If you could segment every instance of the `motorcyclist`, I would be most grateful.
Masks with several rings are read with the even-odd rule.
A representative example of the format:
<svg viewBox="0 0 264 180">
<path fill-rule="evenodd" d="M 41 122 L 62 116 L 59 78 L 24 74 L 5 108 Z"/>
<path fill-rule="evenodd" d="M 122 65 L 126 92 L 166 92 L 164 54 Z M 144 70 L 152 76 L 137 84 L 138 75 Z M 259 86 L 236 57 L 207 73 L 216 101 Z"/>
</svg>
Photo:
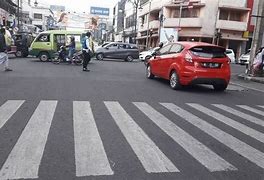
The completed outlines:
<svg viewBox="0 0 264 180">
<path fill-rule="evenodd" d="M 70 36 L 70 41 L 69 45 L 68 45 L 65 47 L 69 47 L 69 52 L 68 56 L 67 61 L 71 61 L 69 62 L 73 63 L 73 55 L 75 52 L 76 45 L 74 36 L 72 36 L 71 38 Z"/>
</svg>

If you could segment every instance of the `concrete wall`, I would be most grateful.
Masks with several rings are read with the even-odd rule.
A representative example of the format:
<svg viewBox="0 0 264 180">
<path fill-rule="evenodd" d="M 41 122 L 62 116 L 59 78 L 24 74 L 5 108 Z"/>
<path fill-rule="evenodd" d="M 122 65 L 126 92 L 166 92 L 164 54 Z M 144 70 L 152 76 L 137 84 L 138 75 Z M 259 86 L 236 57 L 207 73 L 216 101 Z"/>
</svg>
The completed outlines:
<svg viewBox="0 0 264 180">
<path fill-rule="evenodd" d="M 230 6 L 241 7 L 243 8 L 247 6 L 247 0 L 220 0 L 219 5 L 222 6 Z M 208 0 L 211 1 L 218 1 L 216 0 Z"/>
<path fill-rule="evenodd" d="M 213 36 L 214 34 L 215 29 L 216 25 L 216 21 L 218 17 L 219 12 L 218 9 L 218 1 L 216 0 L 202 0 L 201 3 L 205 3 L 206 5 L 206 6 L 201 8 L 200 15 L 200 17 L 202 20 L 203 27 L 201 29 L 201 34 L 205 35 L 206 36 Z M 209 7 L 211 8 L 208 8 Z"/>
</svg>

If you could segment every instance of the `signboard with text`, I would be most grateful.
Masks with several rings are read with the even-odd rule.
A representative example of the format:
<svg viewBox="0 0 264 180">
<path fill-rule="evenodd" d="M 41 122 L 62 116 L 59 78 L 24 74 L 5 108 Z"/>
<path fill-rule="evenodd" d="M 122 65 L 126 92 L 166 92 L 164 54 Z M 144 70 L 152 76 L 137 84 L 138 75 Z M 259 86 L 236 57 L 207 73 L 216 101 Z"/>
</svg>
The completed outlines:
<svg viewBox="0 0 264 180">
<path fill-rule="evenodd" d="M 95 7 L 91 7 L 90 10 L 90 14 L 98 15 L 109 16 L 110 12 L 109 14 L 109 8 Z"/>
</svg>

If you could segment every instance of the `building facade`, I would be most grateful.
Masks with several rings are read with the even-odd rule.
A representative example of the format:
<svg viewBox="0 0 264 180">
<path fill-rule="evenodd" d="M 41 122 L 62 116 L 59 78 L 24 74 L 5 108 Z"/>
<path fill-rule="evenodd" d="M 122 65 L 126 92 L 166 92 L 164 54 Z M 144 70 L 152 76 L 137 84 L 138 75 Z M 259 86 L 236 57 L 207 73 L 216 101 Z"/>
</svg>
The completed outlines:
<svg viewBox="0 0 264 180">
<path fill-rule="evenodd" d="M 35 6 L 37 7 L 32 7 L 33 18 L 32 23 L 33 25 L 38 27 L 39 28 L 43 31 L 45 31 L 49 29 L 49 23 L 50 19 L 53 19 L 54 15 L 54 14 L 49 7 Z"/>
<path fill-rule="evenodd" d="M 239 56 L 241 52 L 242 46 L 248 39 L 244 36 L 244 32 L 247 31 L 250 10 L 247 6 L 247 0 L 186 0 L 183 4 L 183 0 L 165 0 L 161 1 L 157 0 L 150 0 L 143 4 L 142 5 L 143 10 L 139 12 L 139 18 L 140 20 L 138 38 L 139 44 L 146 47 L 155 47 L 159 42 L 160 32 L 161 28 L 176 28 L 178 33 L 178 40 L 183 41 L 198 41 L 212 43 L 220 45 L 224 47 L 233 49 L 237 56 Z"/>
<path fill-rule="evenodd" d="M 114 6 L 113 11 L 113 29 L 111 30 L 109 35 L 113 38 L 110 39 L 113 41 L 120 41 L 120 42 L 124 41 L 124 34 L 123 36 L 124 31 L 124 27 L 125 11 L 126 0 L 121 0 Z"/>
<path fill-rule="evenodd" d="M 1 0 L 0 3 L 0 25 L 5 26 L 11 27 L 16 25 L 16 18 L 15 18 L 17 13 L 18 1 L 16 0 Z"/>
<path fill-rule="evenodd" d="M 125 5 L 124 23 L 123 41 L 129 43 L 134 43 L 134 38 L 136 30 L 135 31 L 136 24 L 136 20 L 135 22 L 136 16 L 136 14 L 134 4 L 128 1 L 127 1 Z"/>
</svg>

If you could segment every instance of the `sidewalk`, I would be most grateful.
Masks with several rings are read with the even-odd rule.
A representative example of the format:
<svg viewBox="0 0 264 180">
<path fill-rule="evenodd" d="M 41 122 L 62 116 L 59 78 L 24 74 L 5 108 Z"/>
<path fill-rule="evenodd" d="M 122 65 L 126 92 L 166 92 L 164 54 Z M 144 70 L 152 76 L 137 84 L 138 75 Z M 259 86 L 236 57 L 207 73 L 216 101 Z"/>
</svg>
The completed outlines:
<svg viewBox="0 0 264 180">
<path fill-rule="evenodd" d="M 239 74 L 238 77 L 239 79 L 243 79 L 248 81 L 252 81 L 264 84 L 264 77 L 255 77 L 249 76 L 246 74 Z"/>
</svg>

